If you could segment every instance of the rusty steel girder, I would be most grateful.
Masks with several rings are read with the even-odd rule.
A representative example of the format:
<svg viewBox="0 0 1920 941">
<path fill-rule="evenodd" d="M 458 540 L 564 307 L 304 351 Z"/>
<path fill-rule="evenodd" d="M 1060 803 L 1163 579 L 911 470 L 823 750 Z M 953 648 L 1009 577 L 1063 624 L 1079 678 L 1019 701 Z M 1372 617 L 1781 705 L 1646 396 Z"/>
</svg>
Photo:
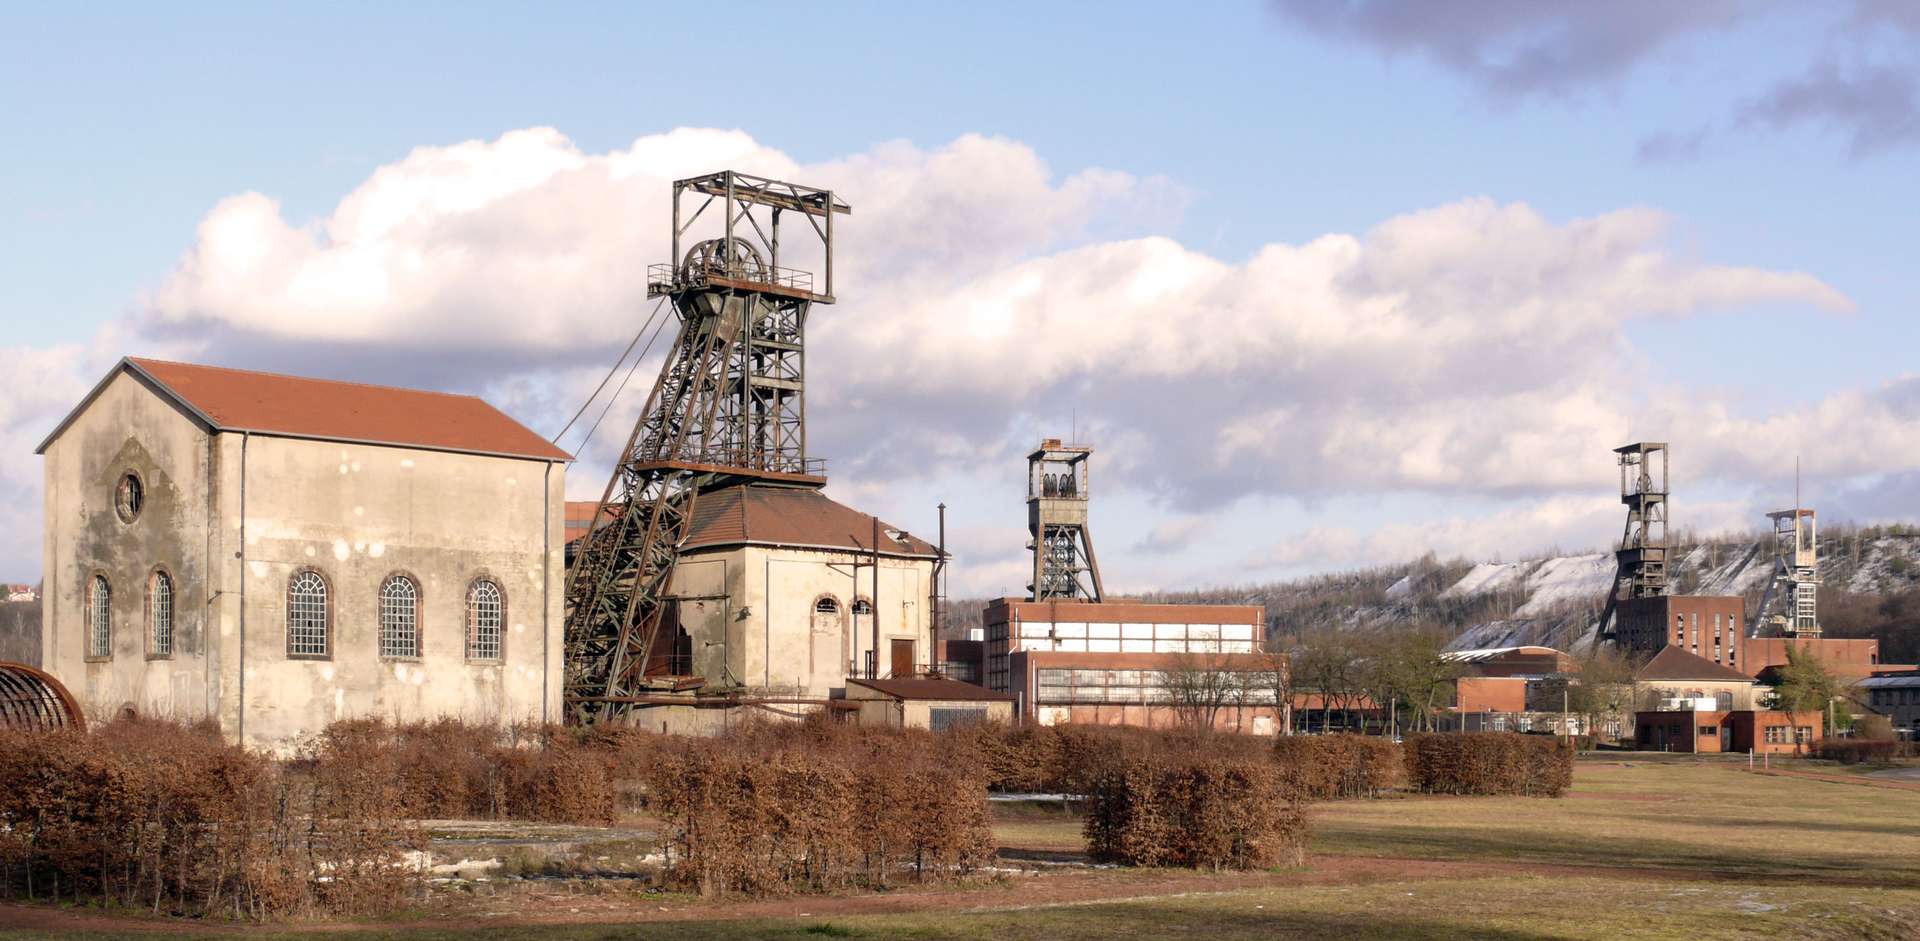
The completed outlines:
<svg viewBox="0 0 1920 941">
<path fill-rule="evenodd" d="M 57 679 L 42 671 L 20 663 L 0 661 L 0 728 L 35 730 L 71 729 L 85 731 L 86 722 L 78 704 L 67 690 Z"/>
</svg>

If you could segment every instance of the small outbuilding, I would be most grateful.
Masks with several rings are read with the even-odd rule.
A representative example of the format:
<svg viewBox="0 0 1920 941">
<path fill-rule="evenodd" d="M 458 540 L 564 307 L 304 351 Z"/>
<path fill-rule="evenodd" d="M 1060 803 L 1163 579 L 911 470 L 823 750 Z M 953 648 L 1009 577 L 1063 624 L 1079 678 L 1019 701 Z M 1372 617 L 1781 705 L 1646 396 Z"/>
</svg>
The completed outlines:
<svg viewBox="0 0 1920 941">
<path fill-rule="evenodd" d="M 959 725 L 981 721 L 1008 722 L 1013 718 L 1014 696 L 939 676 L 877 679 L 849 678 L 846 682 L 846 701 L 858 705 L 857 720 L 862 726 L 925 729 L 940 731 Z"/>
</svg>

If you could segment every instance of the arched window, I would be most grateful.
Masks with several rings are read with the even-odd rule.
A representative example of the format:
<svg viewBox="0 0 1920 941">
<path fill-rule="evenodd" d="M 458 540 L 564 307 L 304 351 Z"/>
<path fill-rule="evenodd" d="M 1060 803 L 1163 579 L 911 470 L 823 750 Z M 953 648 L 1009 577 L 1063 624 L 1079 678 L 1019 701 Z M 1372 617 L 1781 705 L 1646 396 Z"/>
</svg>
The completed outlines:
<svg viewBox="0 0 1920 941">
<path fill-rule="evenodd" d="M 380 653 L 382 657 L 405 658 L 417 658 L 420 653 L 418 625 L 418 589 L 413 580 L 405 575 L 393 575 L 382 584 L 380 591 Z"/>
<path fill-rule="evenodd" d="M 296 573 L 289 582 L 287 616 L 287 649 L 289 657 L 324 658 L 330 655 L 330 628 L 328 588 L 326 581 L 318 572 L 308 570 Z"/>
<path fill-rule="evenodd" d="M 865 598 L 857 598 L 852 605 L 852 613 L 856 616 L 864 616 L 871 615 L 872 609 L 870 600 Z"/>
<path fill-rule="evenodd" d="M 91 581 L 87 602 L 88 643 L 87 648 L 89 657 L 111 657 L 111 590 L 105 576 L 95 575 Z"/>
<path fill-rule="evenodd" d="M 155 657 L 171 657 L 173 653 L 173 586 L 170 576 L 164 570 L 156 570 L 150 576 L 148 590 L 149 654 Z"/>
<path fill-rule="evenodd" d="M 485 579 L 477 579 L 470 585 L 467 601 L 467 658 L 474 660 L 499 660 L 503 657 L 504 607 L 501 591 L 495 582 Z"/>
<path fill-rule="evenodd" d="M 838 600 L 830 596 L 824 596 L 817 600 L 814 609 L 815 613 L 827 615 L 838 615 L 840 610 Z"/>
</svg>

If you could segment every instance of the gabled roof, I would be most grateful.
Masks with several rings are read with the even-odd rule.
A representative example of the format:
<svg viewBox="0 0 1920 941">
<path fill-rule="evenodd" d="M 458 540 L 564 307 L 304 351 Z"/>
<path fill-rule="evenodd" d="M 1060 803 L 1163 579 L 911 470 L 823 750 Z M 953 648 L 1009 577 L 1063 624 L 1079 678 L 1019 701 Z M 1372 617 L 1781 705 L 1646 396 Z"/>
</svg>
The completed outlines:
<svg viewBox="0 0 1920 941">
<path fill-rule="evenodd" d="M 1753 677 L 1691 653 L 1678 646 L 1666 646 L 1638 671 L 1637 679 L 1644 681 L 1684 681 L 1753 682 Z"/>
<path fill-rule="evenodd" d="M 812 488 L 758 484 L 742 484 L 700 494 L 682 550 L 741 545 L 761 545 L 871 552 L 874 517 L 838 503 Z M 937 547 L 879 521 L 880 555 L 899 557 L 938 557 Z"/>
<path fill-rule="evenodd" d="M 1011 701 L 1015 698 L 1009 694 L 996 692 L 977 685 L 940 677 L 914 677 L 876 679 L 848 678 L 847 683 L 872 689 L 897 699 L 916 701 Z"/>
<path fill-rule="evenodd" d="M 35 450 L 41 454 L 120 373 L 127 371 L 210 430 L 403 447 L 550 461 L 571 461 L 571 456 L 477 397 L 136 358 L 123 358 Z"/>
</svg>

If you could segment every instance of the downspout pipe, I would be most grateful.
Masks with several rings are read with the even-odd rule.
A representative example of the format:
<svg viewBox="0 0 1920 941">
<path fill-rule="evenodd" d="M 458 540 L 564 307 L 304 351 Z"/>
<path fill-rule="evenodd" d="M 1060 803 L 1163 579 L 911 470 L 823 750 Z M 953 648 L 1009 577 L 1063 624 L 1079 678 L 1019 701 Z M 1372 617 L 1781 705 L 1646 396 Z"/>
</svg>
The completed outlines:
<svg viewBox="0 0 1920 941">
<path fill-rule="evenodd" d="M 551 598 L 552 570 L 551 525 L 551 472 L 554 465 L 552 461 L 547 461 L 543 476 L 542 579 L 541 705 L 540 710 L 542 726 L 550 724 L 551 720 L 549 711 L 550 691 Z"/>
<path fill-rule="evenodd" d="M 237 738 L 241 745 L 245 745 L 247 649 L 247 584 L 248 580 L 247 559 L 246 510 L 249 433 L 242 430 L 239 493 L 239 549 L 236 554 L 240 564 L 238 636 Z"/>
</svg>

